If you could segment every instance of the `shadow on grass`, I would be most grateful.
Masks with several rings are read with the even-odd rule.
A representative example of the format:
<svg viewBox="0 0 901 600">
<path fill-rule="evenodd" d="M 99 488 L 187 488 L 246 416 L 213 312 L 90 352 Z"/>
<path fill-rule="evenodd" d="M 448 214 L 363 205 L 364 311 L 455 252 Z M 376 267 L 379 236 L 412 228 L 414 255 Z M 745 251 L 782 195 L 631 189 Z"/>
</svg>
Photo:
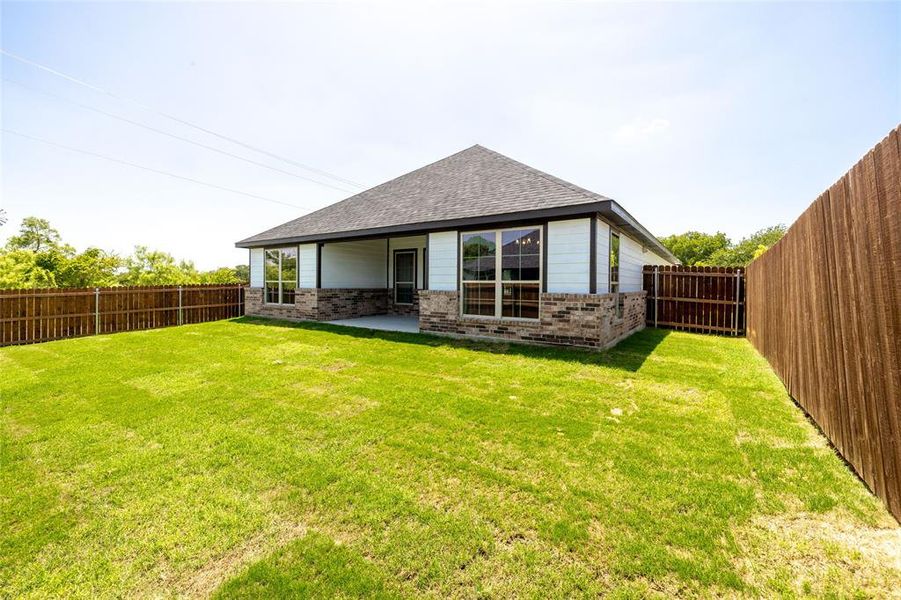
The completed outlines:
<svg viewBox="0 0 901 600">
<path fill-rule="evenodd" d="M 290 321 L 258 317 L 240 317 L 232 322 L 244 325 L 260 325 L 325 332 L 362 339 L 376 339 L 399 343 L 436 347 L 449 347 L 547 360 L 565 361 L 602 366 L 635 372 L 639 370 L 647 358 L 670 333 L 666 330 L 648 328 L 632 335 L 608 350 L 600 351 L 569 347 L 538 346 L 499 340 L 495 341 L 460 338 L 423 333 L 412 333 L 378 330 L 308 321 Z"/>
</svg>

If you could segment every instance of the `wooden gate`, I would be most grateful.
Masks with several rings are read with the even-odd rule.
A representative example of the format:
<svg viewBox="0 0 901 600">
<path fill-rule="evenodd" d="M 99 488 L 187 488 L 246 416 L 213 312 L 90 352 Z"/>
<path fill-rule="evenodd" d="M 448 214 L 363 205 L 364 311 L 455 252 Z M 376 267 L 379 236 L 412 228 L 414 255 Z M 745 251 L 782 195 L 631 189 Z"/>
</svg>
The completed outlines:
<svg viewBox="0 0 901 600">
<path fill-rule="evenodd" d="M 647 294 L 647 326 L 669 328 L 694 332 L 738 336 L 745 334 L 745 272 L 744 268 L 721 267 L 655 266 L 646 264 L 643 269 L 643 286 Z"/>
</svg>

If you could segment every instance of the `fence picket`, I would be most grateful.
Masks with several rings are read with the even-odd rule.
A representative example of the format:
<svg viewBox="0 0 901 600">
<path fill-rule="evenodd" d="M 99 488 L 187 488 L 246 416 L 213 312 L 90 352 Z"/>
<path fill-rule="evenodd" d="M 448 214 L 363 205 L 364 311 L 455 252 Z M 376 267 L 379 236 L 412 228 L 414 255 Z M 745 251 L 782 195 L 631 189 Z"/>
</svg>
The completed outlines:
<svg viewBox="0 0 901 600">
<path fill-rule="evenodd" d="M 184 301 L 179 287 L 172 286 L 75 288 L 19 289 L 0 290 L 0 346 L 33 343 L 51 340 L 162 327 L 232 318 L 243 315 L 244 303 L 244 288 L 242 284 L 182 286 L 185 292 Z M 183 300 L 185 308 L 179 308 Z"/>
<path fill-rule="evenodd" d="M 713 333 L 725 335 L 743 335 L 745 328 L 744 314 L 745 276 L 744 270 L 727 267 L 664 266 L 646 265 L 643 269 L 644 288 L 647 293 L 646 325 L 650 326 L 704 333 Z"/>
<path fill-rule="evenodd" d="M 819 426 L 842 455 L 897 519 L 901 520 L 901 312 L 899 268 L 901 256 L 901 128 L 896 128 L 821 196 L 795 222 L 782 240 L 747 267 L 747 309 L 748 339 L 770 363 L 791 395 Z"/>
</svg>

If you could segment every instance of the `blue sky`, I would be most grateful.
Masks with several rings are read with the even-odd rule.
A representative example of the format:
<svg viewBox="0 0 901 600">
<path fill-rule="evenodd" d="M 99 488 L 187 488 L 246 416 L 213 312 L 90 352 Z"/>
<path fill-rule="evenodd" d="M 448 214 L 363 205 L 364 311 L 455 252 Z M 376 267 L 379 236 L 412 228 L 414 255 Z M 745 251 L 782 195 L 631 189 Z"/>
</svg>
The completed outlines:
<svg viewBox="0 0 901 600">
<path fill-rule="evenodd" d="M 156 109 L 283 156 L 371 186 L 477 143 L 616 199 L 655 234 L 723 230 L 735 240 L 771 223 L 791 223 L 808 204 L 901 121 L 901 7 L 898 3 L 584 4 L 464 4 L 20 3 L 2 3 L 2 48 Z M 246 262 L 246 251 L 233 249 L 234 241 L 350 195 L 302 179 L 251 165 L 110 118 L 31 90 L 38 89 L 305 176 L 322 177 L 180 125 L 148 111 L 4 57 L 2 67 L 2 81 L 2 128 L 296 205 L 299 209 L 253 199 L 3 134 L 0 191 L 10 222 L 0 230 L 0 242 L 29 214 L 47 218 L 79 249 L 91 245 L 126 253 L 137 243 L 163 249 L 205 268 Z"/>
</svg>

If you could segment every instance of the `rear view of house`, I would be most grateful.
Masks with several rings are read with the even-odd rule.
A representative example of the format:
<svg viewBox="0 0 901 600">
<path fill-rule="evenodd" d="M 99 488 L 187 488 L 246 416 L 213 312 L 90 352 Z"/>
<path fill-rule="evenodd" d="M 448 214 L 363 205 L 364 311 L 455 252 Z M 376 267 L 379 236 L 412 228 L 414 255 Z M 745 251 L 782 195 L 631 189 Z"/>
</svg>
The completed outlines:
<svg viewBox="0 0 901 600">
<path fill-rule="evenodd" d="M 405 315 L 418 320 L 419 331 L 598 348 L 609 346 L 645 325 L 645 303 L 642 285 L 643 264 L 677 264 L 672 254 L 616 202 L 477 145 L 327 207 L 238 242 L 236 246 L 250 249 L 251 278 L 246 307 L 247 315 L 322 321 L 342 320 L 382 314 Z"/>
</svg>

